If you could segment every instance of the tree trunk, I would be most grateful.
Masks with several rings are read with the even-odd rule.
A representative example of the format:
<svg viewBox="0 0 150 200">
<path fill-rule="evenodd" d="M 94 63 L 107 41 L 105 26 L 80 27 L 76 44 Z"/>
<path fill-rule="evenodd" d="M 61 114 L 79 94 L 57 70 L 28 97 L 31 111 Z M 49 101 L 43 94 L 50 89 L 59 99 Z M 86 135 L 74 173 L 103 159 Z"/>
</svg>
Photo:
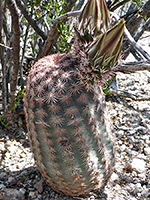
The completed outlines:
<svg viewBox="0 0 150 200">
<path fill-rule="evenodd" d="M 13 42 L 12 40 L 13 46 L 13 50 L 12 54 L 13 58 L 13 71 L 10 84 L 10 101 L 6 112 L 7 116 L 7 120 L 11 125 L 12 121 L 12 112 L 14 108 L 15 100 L 15 95 L 17 84 L 18 77 L 19 65 L 20 47 L 20 32 L 19 19 L 19 15 L 16 3 L 14 0 L 8 0 L 6 1 L 11 14 L 12 20 L 13 38 Z"/>
<path fill-rule="evenodd" d="M 2 0 L 0 0 L 0 45 L 1 43 L 0 48 L 0 52 L 1 68 L 2 72 L 1 76 L 3 77 L 0 77 L 2 80 L 2 84 L 1 86 L 2 90 L 2 94 L 1 93 L 0 95 L 2 95 L 2 109 L 5 116 L 6 113 L 7 99 L 7 88 L 6 73 L 6 62 L 4 52 L 4 45 L 3 47 L 4 43 L 3 40 L 4 36 L 3 27 L 3 18 L 4 10 L 3 8 L 4 4 Z"/>
</svg>

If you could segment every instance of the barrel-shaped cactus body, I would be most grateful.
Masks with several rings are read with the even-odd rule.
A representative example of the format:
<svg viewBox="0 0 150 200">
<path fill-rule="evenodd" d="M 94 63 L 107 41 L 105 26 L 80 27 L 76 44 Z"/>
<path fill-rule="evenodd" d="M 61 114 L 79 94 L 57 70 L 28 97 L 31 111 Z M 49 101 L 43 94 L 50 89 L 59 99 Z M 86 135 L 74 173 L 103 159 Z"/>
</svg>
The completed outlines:
<svg viewBox="0 0 150 200">
<path fill-rule="evenodd" d="M 92 191 L 98 190 L 105 185 L 113 170 L 114 164 L 114 153 L 113 138 L 109 131 L 109 124 L 107 121 L 107 116 L 104 96 L 100 86 L 97 84 L 92 84 L 89 88 L 80 80 L 81 76 L 79 74 L 83 73 L 79 67 L 78 60 L 72 54 L 53 54 L 45 57 L 36 62 L 32 68 L 28 77 L 26 89 L 25 104 L 25 112 L 31 147 L 38 167 L 42 175 L 54 190 L 73 196 L 84 195 L 88 194 Z"/>
<path fill-rule="evenodd" d="M 114 158 L 115 152 L 113 144 L 114 140 L 110 130 L 109 118 L 107 114 L 105 99 L 102 88 L 112 78 L 120 55 L 125 23 L 123 19 L 115 25 L 111 26 L 110 16 L 105 0 L 88 0 L 79 17 L 75 26 L 75 35 L 70 53 L 66 54 L 55 54 L 44 57 L 38 60 L 33 66 L 29 74 L 26 87 L 25 104 L 24 103 L 28 131 L 31 146 L 38 168 L 43 176 L 54 190 L 73 196 L 85 195 L 104 187 L 114 169 Z"/>
</svg>

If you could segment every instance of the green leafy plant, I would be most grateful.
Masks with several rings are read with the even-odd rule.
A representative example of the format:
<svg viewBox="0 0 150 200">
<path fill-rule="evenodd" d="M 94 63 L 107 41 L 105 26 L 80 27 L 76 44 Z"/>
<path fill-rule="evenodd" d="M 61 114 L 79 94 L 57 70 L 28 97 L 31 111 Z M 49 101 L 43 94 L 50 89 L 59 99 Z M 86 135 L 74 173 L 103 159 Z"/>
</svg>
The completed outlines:
<svg viewBox="0 0 150 200">
<path fill-rule="evenodd" d="M 19 104 L 23 104 L 23 100 L 25 93 L 25 87 L 24 89 L 20 90 L 22 91 L 18 90 L 15 101 L 15 105 L 14 110 L 16 109 Z"/>
<path fill-rule="evenodd" d="M 72 35 L 72 31 L 70 30 L 69 25 L 65 25 L 61 20 L 59 23 L 59 28 L 57 29 L 59 33 L 61 33 L 58 39 L 58 51 L 62 53 L 65 52 L 69 52 L 71 48 L 71 44 L 70 44 L 69 40 Z"/>
<path fill-rule="evenodd" d="M 1 115 L 0 117 L 0 122 L 1 126 L 6 128 L 8 124 L 4 122 L 4 119 Z"/>
</svg>

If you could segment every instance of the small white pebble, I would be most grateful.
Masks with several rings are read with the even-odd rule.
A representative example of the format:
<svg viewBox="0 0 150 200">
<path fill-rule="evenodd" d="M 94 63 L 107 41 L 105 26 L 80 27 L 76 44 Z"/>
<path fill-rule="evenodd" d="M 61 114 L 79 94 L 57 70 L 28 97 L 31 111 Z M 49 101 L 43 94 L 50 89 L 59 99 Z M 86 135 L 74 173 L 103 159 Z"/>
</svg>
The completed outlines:
<svg viewBox="0 0 150 200">
<path fill-rule="evenodd" d="M 145 171 L 145 166 L 146 164 L 144 160 L 136 158 L 135 157 L 132 161 L 131 166 L 131 168 L 137 172 L 137 173 L 141 173 Z"/>
</svg>

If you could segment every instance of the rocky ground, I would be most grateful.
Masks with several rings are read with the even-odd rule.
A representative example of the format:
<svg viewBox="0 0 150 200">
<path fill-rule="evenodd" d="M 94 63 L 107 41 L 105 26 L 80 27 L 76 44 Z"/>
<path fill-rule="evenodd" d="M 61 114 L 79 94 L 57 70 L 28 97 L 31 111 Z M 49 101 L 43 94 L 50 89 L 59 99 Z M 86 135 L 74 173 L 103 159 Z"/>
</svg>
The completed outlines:
<svg viewBox="0 0 150 200">
<path fill-rule="evenodd" d="M 130 99 L 117 96 L 109 96 L 107 99 L 107 104 L 114 130 L 114 134 L 116 135 L 116 163 L 114 172 L 104 191 L 96 194 L 92 193 L 87 197 L 73 198 L 54 192 L 45 182 L 36 168 L 29 145 L 27 133 L 21 128 L 12 133 L 7 132 L 3 130 L 0 130 L 0 200 L 73 200 L 73 199 L 90 200 L 150 200 L 150 101 L 134 101 Z M 119 90 L 127 91 L 133 94 L 140 95 L 138 96 L 146 95 L 150 96 L 150 72 L 146 71 L 138 72 L 131 74 L 126 74 L 118 73 L 117 78 Z"/>
</svg>

